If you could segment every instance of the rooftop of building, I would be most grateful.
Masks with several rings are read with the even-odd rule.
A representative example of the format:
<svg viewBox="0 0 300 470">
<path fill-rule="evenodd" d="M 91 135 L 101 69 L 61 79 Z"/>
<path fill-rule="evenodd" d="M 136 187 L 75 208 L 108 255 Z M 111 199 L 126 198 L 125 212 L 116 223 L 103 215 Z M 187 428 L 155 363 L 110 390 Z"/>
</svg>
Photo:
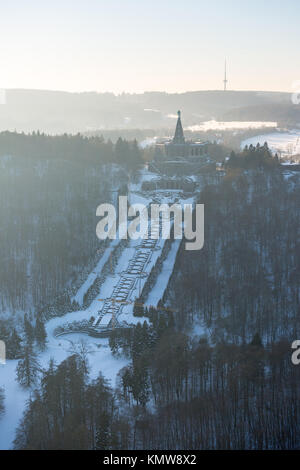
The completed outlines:
<svg viewBox="0 0 300 470">
<path fill-rule="evenodd" d="M 194 147 L 206 145 L 210 142 L 207 141 L 195 140 L 186 140 L 184 134 L 181 118 L 181 111 L 179 110 L 178 109 L 177 114 L 178 116 L 175 131 L 174 137 L 172 138 L 167 138 L 161 139 L 157 142 L 157 146 L 167 145 L 178 146 L 196 146 Z"/>
</svg>

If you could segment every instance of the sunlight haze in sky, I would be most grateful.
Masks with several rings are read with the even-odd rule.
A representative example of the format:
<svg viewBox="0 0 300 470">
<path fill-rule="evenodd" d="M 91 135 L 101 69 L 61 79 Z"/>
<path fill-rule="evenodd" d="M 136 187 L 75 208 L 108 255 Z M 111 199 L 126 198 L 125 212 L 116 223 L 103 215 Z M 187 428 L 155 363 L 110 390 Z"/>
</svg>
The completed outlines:
<svg viewBox="0 0 300 470">
<path fill-rule="evenodd" d="M 299 24 L 300 12 L 300 0 L 154 0 L 150 1 L 138 0 L 54 0 L 47 2 L 32 0 L 12 0 L 0 3 L 0 88 L 21 88 L 84 91 L 140 92 L 154 90 L 173 92 L 207 89 L 219 89 L 223 87 L 224 61 L 226 56 L 228 64 L 228 89 L 250 90 L 292 91 L 292 83 L 300 79 L 299 54 L 300 32 Z"/>
</svg>

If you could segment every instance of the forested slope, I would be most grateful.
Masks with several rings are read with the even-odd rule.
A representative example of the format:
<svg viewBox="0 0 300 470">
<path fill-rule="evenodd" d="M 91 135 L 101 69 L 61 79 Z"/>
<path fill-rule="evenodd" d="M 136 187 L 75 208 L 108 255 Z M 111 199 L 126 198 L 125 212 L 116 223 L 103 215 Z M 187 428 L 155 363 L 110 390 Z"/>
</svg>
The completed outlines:
<svg viewBox="0 0 300 470">
<path fill-rule="evenodd" d="M 250 339 L 257 331 L 265 341 L 270 342 L 283 336 L 296 337 L 299 332 L 299 304 L 300 248 L 299 244 L 300 222 L 299 204 L 300 196 L 299 173 L 286 180 L 279 170 L 250 170 L 243 172 L 239 168 L 228 171 L 221 185 L 205 187 L 199 201 L 205 204 L 205 239 L 204 248 L 197 252 L 187 252 L 182 248 L 178 258 L 172 285 L 169 291 L 171 298 L 181 305 L 182 315 L 181 324 L 186 325 L 199 317 L 218 340 L 227 339 L 236 343 L 241 343 Z"/>
<path fill-rule="evenodd" d="M 241 171 L 229 170 L 221 185 L 205 187 L 199 200 L 205 204 L 205 246 L 200 252 L 186 252 L 182 244 L 168 290 L 158 309 L 141 309 L 135 314 L 147 316 L 149 320 L 132 328 L 114 332 L 109 340 L 113 355 L 125 355 L 131 363 L 120 371 L 117 387 L 113 390 L 100 378 L 92 383 L 88 376 L 88 364 L 84 356 L 74 356 L 58 367 L 50 364 L 35 395 L 30 402 L 16 436 L 15 447 L 41 449 L 58 448 L 117 449 L 299 449 L 299 368 L 291 362 L 291 344 L 299 335 L 299 177 L 295 175 L 286 180 L 278 169 Z M 194 327 L 200 321 L 202 325 L 200 337 Z"/>
<path fill-rule="evenodd" d="M 114 145 L 99 138 L 85 138 L 81 136 L 60 136 L 52 137 L 37 133 L 30 135 L 5 132 L 0 134 L 0 214 L 1 218 L 0 269 L 1 288 L 0 305 L 0 313 L 13 315 L 19 312 L 33 312 L 50 303 L 67 288 L 75 288 L 81 272 L 88 267 L 93 268 L 100 243 L 96 235 L 96 209 L 99 204 L 112 201 L 113 191 L 128 181 L 127 170 L 140 161 L 140 154 L 136 143 L 129 144 L 121 139 Z"/>
</svg>

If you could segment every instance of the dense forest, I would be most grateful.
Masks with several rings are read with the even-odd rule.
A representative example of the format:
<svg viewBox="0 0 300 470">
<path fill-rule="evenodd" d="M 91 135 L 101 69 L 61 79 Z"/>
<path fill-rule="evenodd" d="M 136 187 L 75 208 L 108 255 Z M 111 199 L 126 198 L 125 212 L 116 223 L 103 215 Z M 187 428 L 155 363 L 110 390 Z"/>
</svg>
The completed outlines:
<svg viewBox="0 0 300 470">
<path fill-rule="evenodd" d="M 119 186 L 128 182 L 128 174 L 142 162 L 142 155 L 136 141 L 130 142 L 120 139 L 114 145 L 110 142 L 105 142 L 99 137 L 91 138 L 65 135 L 53 137 L 38 133 L 29 135 L 4 132 L 0 134 L 0 210 L 1 218 L 0 271 L 1 287 L 0 310 L 16 316 L 20 312 L 35 313 L 51 303 L 66 291 L 76 288 L 82 279 L 82 273 L 95 263 L 101 243 L 96 237 L 95 228 L 97 223 L 96 208 L 100 203 L 113 201 Z"/>
<path fill-rule="evenodd" d="M 75 354 L 58 366 L 50 363 L 29 402 L 15 439 L 15 449 L 51 449 L 55 448 L 114 449 L 299 449 L 299 369 L 291 363 L 291 343 L 299 334 L 299 203 L 299 180 L 297 175 L 286 179 L 276 167 L 263 168 L 259 165 L 254 169 L 230 168 L 220 184 L 207 186 L 198 198 L 205 206 L 205 246 L 200 252 L 186 252 L 182 243 L 167 291 L 158 309 L 136 308 L 135 315 L 149 318 L 131 329 L 115 330 L 109 339 L 113 355 L 127 357 L 130 364 L 119 372 L 117 387 L 113 390 L 101 376 L 96 380 L 89 380 L 89 367 L 86 354 Z"/>
<path fill-rule="evenodd" d="M 255 146 L 251 145 L 249 146 L 245 146 L 241 152 L 237 152 L 231 151 L 230 156 L 224 163 L 225 168 L 232 169 L 236 168 L 245 169 L 262 169 L 269 170 L 277 168 L 279 169 L 280 165 L 279 159 L 276 153 L 274 157 L 269 149 L 266 141 L 262 147 L 259 143 Z"/>
<path fill-rule="evenodd" d="M 298 174 L 286 180 L 280 171 L 251 170 L 246 173 L 237 168 L 228 172 L 220 185 L 205 187 L 199 200 L 205 205 L 205 241 L 203 250 L 191 254 L 181 249 L 173 278 L 174 286 L 169 291 L 170 299 L 176 295 L 176 305 L 180 304 L 183 311 L 181 323 L 186 325 L 189 317 L 193 320 L 195 311 L 199 310 L 206 325 L 218 339 L 223 339 L 241 343 L 249 339 L 257 331 L 267 342 L 290 336 L 296 338 L 299 333 L 299 280 L 300 258 L 299 235 L 300 227 L 299 206 L 300 188 Z"/>
<path fill-rule="evenodd" d="M 290 345 L 283 339 L 268 346 L 263 345 L 259 336 L 255 334 L 250 343 L 239 345 L 223 341 L 212 345 L 204 338 L 197 340 L 175 329 L 171 318 L 165 318 L 161 310 L 150 314 L 150 326 L 146 323 L 137 325 L 119 342 L 122 346 L 121 352 L 131 357 L 131 365 L 121 370 L 117 387 L 114 391 L 100 374 L 97 380 L 90 381 L 88 375 L 88 363 L 84 354 L 72 356 L 58 366 L 51 362 L 44 372 L 39 386 L 30 400 L 15 439 L 15 449 L 205 449 L 275 449 L 294 448 L 299 446 L 299 369 L 291 364 L 289 351 Z M 113 351 L 118 353 L 114 343 Z"/>
</svg>

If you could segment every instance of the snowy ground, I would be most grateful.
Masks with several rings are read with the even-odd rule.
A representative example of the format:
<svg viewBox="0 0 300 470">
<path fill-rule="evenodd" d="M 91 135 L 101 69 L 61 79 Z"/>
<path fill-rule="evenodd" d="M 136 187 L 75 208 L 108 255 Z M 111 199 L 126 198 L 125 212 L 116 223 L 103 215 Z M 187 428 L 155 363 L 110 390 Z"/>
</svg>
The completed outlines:
<svg viewBox="0 0 300 470">
<path fill-rule="evenodd" d="M 167 286 L 170 276 L 173 271 L 177 253 L 180 245 L 181 240 L 175 240 L 172 245 L 167 257 L 163 263 L 161 272 L 158 276 L 155 284 L 153 288 L 149 294 L 145 304 L 149 306 L 151 305 L 156 307 L 160 299 L 162 298 Z"/>
<path fill-rule="evenodd" d="M 157 137 L 149 137 L 140 142 L 141 149 L 142 147 L 143 149 L 149 146 L 151 146 L 155 144 L 157 139 Z"/>
<path fill-rule="evenodd" d="M 106 249 L 103 255 L 96 266 L 94 270 L 91 272 L 86 280 L 79 289 L 76 294 L 73 298 L 73 300 L 77 301 L 80 305 L 82 305 L 84 296 L 85 294 L 96 279 L 99 272 L 100 273 L 101 272 L 103 268 L 114 248 L 119 242 L 121 240 L 117 239 L 112 241 L 110 246 Z"/>
<path fill-rule="evenodd" d="M 280 153 L 282 157 L 288 157 L 293 155 L 300 154 L 300 130 L 294 130 L 290 132 L 277 132 L 266 134 L 259 135 L 245 140 L 241 143 L 241 148 L 243 148 L 247 145 L 253 144 L 255 147 L 258 143 L 262 145 L 267 142 L 270 149 L 274 152 Z"/>
<path fill-rule="evenodd" d="M 185 129 L 194 132 L 198 131 L 219 130 L 249 129 L 255 129 L 275 127 L 277 126 L 277 122 L 257 121 L 226 121 L 224 122 L 212 120 L 208 121 L 202 123 L 198 125 L 194 125 L 186 127 Z"/>
<path fill-rule="evenodd" d="M 22 389 L 15 380 L 15 369 L 18 361 L 7 361 L 6 365 L 0 365 L 0 386 L 4 387 L 5 395 L 5 414 L 0 419 L 0 450 L 6 450 L 11 447 L 15 436 L 15 431 L 24 409 L 25 403 L 29 396 L 29 392 Z"/>
</svg>

